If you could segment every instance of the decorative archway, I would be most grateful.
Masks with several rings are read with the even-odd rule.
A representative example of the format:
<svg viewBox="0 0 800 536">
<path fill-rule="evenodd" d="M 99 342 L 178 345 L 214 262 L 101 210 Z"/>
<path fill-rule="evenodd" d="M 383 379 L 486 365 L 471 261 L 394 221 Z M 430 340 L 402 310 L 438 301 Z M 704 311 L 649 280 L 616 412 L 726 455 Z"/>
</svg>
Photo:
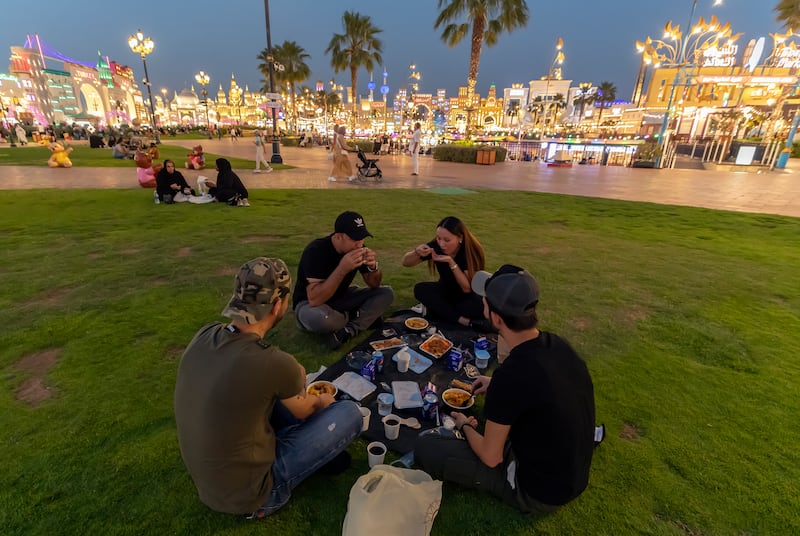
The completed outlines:
<svg viewBox="0 0 800 536">
<path fill-rule="evenodd" d="M 105 104 L 102 97 L 98 91 L 92 84 L 84 83 L 79 88 L 80 94 L 80 98 L 84 114 L 100 118 L 102 118 L 106 116 Z"/>
</svg>

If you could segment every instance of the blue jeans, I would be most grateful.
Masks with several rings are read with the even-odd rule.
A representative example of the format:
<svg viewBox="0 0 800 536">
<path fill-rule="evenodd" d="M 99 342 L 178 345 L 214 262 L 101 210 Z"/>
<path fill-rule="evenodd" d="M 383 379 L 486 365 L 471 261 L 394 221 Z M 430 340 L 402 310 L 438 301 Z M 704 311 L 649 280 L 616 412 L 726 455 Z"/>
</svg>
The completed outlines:
<svg viewBox="0 0 800 536">
<path fill-rule="evenodd" d="M 358 405 L 351 401 L 339 401 L 320 412 L 303 421 L 296 421 L 276 431 L 276 456 L 272 467 L 273 487 L 262 508 L 263 515 L 270 515 L 285 505 L 290 499 L 292 490 L 304 480 L 338 455 L 359 435 L 363 421 Z M 282 406 L 276 405 L 276 411 L 287 411 Z M 281 414 L 281 420 L 286 421 L 286 413 Z"/>
</svg>

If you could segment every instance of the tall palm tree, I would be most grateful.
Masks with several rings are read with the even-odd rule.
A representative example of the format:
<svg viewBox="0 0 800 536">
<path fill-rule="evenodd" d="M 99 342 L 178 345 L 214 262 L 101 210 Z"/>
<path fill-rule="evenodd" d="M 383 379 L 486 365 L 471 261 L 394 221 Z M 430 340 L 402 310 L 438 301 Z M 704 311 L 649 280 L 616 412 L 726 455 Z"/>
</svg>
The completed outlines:
<svg viewBox="0 0 800 536">
<path fill-rule="evenodd" d="M 777 14 L 776 19 L 777 22 L 782 23 L 785 29 L 800 29 L 800 2 L 797 0 L 780 0 L 774 11 Z"/>
<path fill-rule="evenodd" d="M 613 83 L 605 81 L 598 86 L 596 94 L 595 101 L 600 103 L 600 109 L 597 122 L 598 128 L 601 122 L 603 112 L 607 105 L 615 101 L 617 89 Z"/>
<path fill-rule="evenodd" d="M 378 66 L 382 64 L 382 42 L 376 36 L 383 31 L 372 24 L 371 17 L 346 10 L 342 18 L 344 34 L 334 34 L 325 52 L 331 54 L 331 65 L 336 73 L 349 69 L 351 78 L 352 96 L 351 134 L 355 129 L 356 110 L 358 92 L 357 79 L 358 69 L 362 67 L 371 72 Z"/>
<path fill-rule="evenodd" d="M 311 57 L 303 48 L 293 41 L 285 41 L 281 44 L 273 47 L 273 57 L 275 62 L 281 64 L 284 69 L 275 71 L 274 75 L 278 85 L 284 84 L 288 86 L 290 91 L 293 109 L 294 128 L 296 129 L 297 119 L 296 94 L 295 85 L 307 80 L 311 72 L 306 60 Z M 264 49 L 257 57 L 261 62 L 258 67 L 266 79 L 268 87 L 269 79 L 269 71 L 268 50 Z"/>
<path fill-rule="evenodd" d="M 443 28 L 441 38 L 449 47 L 456 47 L 470 32 L 470 58 L 467 82 L 467 132 L 470 130 L 472 106 L 483 43 L 489 48 L 497 43 L 498 35 L 527 25 L 529 16 L 527 2 L 523 0 L 438 0 L 439 13 L 434 24 L 435 29 Z"/>
<path fill-rule="evenodd" d="M 590 105 L 594 103 L 596 96 L 594 93 L 589 93 L 588 88 L 580 91 L 574 99 L 575 102 L 580 106 L 579 119 L 579 123 L 583 122 L 585 110 L 586 105 Z"/>
</svg>

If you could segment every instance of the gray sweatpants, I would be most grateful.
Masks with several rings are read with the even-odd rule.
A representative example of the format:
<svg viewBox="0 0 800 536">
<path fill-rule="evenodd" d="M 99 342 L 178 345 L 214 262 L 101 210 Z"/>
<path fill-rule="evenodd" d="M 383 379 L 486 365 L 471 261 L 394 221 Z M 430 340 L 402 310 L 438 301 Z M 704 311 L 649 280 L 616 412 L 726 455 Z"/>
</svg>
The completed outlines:
<svg viewBox="0 0 800 536">
<path fill-rule="evenodd" d="M 303 330 L 315 333 L 330 333 L 348 326 L 356 333 L 363 331 L 367 328 L 386 311 L 393 301 L 394 295 L 392 288 L 388 286 L 382 286 L 375 288 L 351 286 L 343 296 L 327 303 L 316 307 L 311 306 L 308 301 L 302 301 L 296 304 L 294 308 L 295 318 L 298 325 Z"/>
</svg>

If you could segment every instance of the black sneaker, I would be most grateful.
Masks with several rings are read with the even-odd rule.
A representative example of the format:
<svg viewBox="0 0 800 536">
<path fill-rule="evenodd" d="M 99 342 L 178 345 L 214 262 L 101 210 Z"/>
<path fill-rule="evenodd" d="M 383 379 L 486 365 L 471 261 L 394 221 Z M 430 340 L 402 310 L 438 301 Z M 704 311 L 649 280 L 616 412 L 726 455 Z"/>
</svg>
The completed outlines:
<svg viewBox="0 0 800 536">
<path fill-rule="evenodd" d="M 329 335 L 328 340 L 328 345 L 331 350 L 336 350 L 351 339 L 353 338 L 354 334 L 346 327 L 339 330 L 333 332 Z"/>
</svg>

